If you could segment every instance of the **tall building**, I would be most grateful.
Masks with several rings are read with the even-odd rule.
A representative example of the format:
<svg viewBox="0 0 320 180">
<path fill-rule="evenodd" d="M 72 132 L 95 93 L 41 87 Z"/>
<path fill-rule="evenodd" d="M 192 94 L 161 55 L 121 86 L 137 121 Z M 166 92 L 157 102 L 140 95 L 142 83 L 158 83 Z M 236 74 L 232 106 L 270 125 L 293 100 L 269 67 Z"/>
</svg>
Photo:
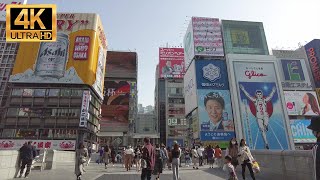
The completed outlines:
<svg viewBox="0 0 320 180">
<path fill-rule="evenodd" d="M 100 133 L 99 131 L 100 143 L 102 145 L 107 145 L 119 147 L 128 145 L 133 143 L 133 136 L 135 125 L 134 125 L 138 109 L 137 100 L 137 70 L 138 56 L 136 52 L 108 51 L 107 60 L 105 81 L 104 99 L 101 110 Z"/>
<path fill-rule="evenodd" d="M 37 148 L 41 148 L 65 150 L 75 150 L 76 144 L 76 139 L 83 141 L 89 144 L 97 144 L 97 132 L 99 131 L 100 111 L 103 95 L 103 80 L 105 69 L 107 43 L 100 17 L 96 14 L 84 13 L 57 13 L 57 21 L 62 23 L 58 32 L 58 42 L 30 43 L 21 43 L 17 54 L 16 59 L 10 80 L 9 92 L 0 123 L 1 142 L 8 145 L 8 149 L 15 149 L 20 148 L 23 143 L 28 140 L 33 140 Z M 71 29 L 63 25 L 65 21 L 87 21 L 86 26 L 80 25 Z M 4 60 L 9 60 L 13 53 L 10 55 L 6 55 Z M 56 52 L 57 55 L 48 54 L 48 51 Z M 4 65 L 10 67 L 9 63 Z M 16 47 L 11 44 L 10 47 Z"/>
</svg>

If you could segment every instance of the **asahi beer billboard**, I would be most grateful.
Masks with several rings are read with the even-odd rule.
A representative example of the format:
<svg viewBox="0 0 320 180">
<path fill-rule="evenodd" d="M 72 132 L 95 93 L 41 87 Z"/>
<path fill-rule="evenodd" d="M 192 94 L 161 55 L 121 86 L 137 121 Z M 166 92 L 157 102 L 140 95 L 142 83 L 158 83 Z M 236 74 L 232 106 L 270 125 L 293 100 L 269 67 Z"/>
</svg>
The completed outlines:
<svg viewBox="0 0 320 180">
<path fill-rule="evenodd" d="M 107 41 L 104 32 L 99 16 L 96 14 L 61 13 L 57 15 L 57 28 L 58 30 L 56 42 L 31 42 L 25 42 L 20 44 L 14 68 L 9 82 L 18 83 L 45 83 L 74 84 L 86 84 L 92 86 L 100 97 L 102 98 L 106 60 Z"/>
<path fill-rule="evenodd" d="M 280 84 L 280 80 L 278 66 L 275 58 L 271 56 L 247 55 L 228 55 L 229 71 L 233 72 L 230 76 L 230 81 L 233 88 L 231 93 L 233 100 L 233 108 L 236 113 L 235 121 L 237 128 L 237 137 L 246 139 L 249 146 L 253 149 L 293 149 L 293 143 L 291 134 L 288 117 L 285 110 L 285 102 L 282 93 L 282 89 Z"/>
</svg>

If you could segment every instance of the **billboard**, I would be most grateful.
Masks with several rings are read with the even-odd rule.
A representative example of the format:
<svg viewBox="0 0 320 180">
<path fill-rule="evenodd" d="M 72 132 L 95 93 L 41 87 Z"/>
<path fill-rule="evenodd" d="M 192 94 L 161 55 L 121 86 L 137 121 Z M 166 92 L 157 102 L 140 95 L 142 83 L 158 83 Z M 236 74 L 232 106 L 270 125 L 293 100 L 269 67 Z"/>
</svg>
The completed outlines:
<svg viewBox="0 0 320 180">
<path fill-rule="evenodd" d="M 198 89 L 198 97 L 199 95 L 198 102 L 199 121 L 200 133 L 200 141 L 228 141 L 235 136 L 234 129 L 233 116 L 231 104 L 230 94 L 229 90 L 222 90 L 202 89 Z"/>
<path fill-rule="evenodd" d="M 137 78 L 137 53 L 135 52 L 130 52 L 112 51 L 108 51 L 107 54 L 106 73 L 106 77 L 128 78 Z"/>
<path fill-rule="evenodd" d="M 78 84 L 86 84 L 92 86 L 92 87 L 102 99 L 106 58 L 107 42 L 99 16 L 97 14 L 77 13 L 61 13 L 57 15 L 57 42 L 24 42 L 20 44 L 15 63 L 12 74 L 10 77 L 10 82 L 15 83 L 39 83 Z"/>
<path fill-rule="evenodd" d="M 36 149 L 44 149 L 44 148 L 48 150 L 75 150 L 76 148 L 76 141 L 74 140 L 39 140 L 15 139 L 0 139 L 0 150 L 19 150 L 23 145 L 29 141 L 32 141 L 32 145 L 35 146 Z"/>
<path fill-rule="evenodd" d="M 2 21 L 6 21 L 6 5 L 9 4 L 18 4 L 16 5 L 22 4 L 26 4 L 27 2 L 27 0 L 0 0 L 3 2 L 0 2 L 0 22 Z"/>
<path fill-rule="evenodd" d="M 130 90 L 130 82 L 126 81 L 105 81 L 104 99 L 101 108 L 101 113 L 102 117 L 100 121 L 100 126 L 101 128 L 108 127 L 116 128 L 117 127 L 128 127 L 129 106 Z"/>
<path fill-rule="evenodd" d="M 320 112 L 318 100 L 316 93 L 313 91 L 284 91 L 285 98 L 288 115 L 293 115 L 312 116 L 316 116 L 320 115 Z"/>
<path fill-rule="evenodd" d="M 185 74 L 184 57 L 184 49 L 182 48 L 159 48 L 159 70 L 160 78 L 183 78 L 184 74 Z"/>
<path fill-rule="evenodd" d="M 195 56 L 204 56 L 209 57 L 213 56 L 218 57 L 223 57 L 224 55 L 223 42 L 222 38 L 221 25 L 219 19 L 215 18 L 197 17 L 192 17 L 192 18 L 184 38 L 185 58 L 185 64 L 187 68 Z"/>
<path fill-rule="evenodd" d="M 229 90 L 229 85 L 228 80 L 227 69 L 225 60 L 203 60 L 201 59 L 196 61 L 196 67 L 197 87 L 199 89 L 214 89 Z"/>
<path fill-rule="evenodd" d="M 313 77 L 315 83 L 315 87 L 318 88 L 320 88 L 320 65 L 319 67 L 320 61 L 320 39 L 315 39 L 305 45 L 305 48 L 309 63 Z"/>
<path fill-rule="evenodd" d="M 291 119 L 290 121 L 290 125 L 293 137 L 294 143 L 315 143 L 317 139 L 316 139 L 311 130 L 307 128 L 310 124 L 310 120 L 308 119 Z"/>
<path fill-rule="evenodd" d="M 226 54 L 252 54 L 269 55 L 265 34 L 262 22 L 253 22 L 239 21 L 221 20 L 222 24 L 224 43 L 225 50 Z"/>
<path fill-rule="evenodd" d="M 303 49 L 299 49 L 297 50 L 272 50 L 272 55 L 276 56 L 278 58 L 282 58 L 299 59 L 303 59 L 307 56 L 306 55 Z"/>
<path fill-rule="evenodd" d="M 231 92 L 234 103 L 234 111 L 236 114 L 237 137 L 246 139 L 249 146 L 253 149 L 287 149 L 292 148 L 293 144 L 289 128 L 289 121 L 284 110 L 284 100 L 281 87 L 279 87 L 280 81 L 276 59 L 272 56 L 234 55 L 228 55 L 228 61 L 230 65 L 229 71 L 234 73 L 230 76 L 230 80 L 233 84 L 230 86 L 234 87 Z"/>
<path fill-rule="evenodd" d="M 197 91 L 196 82 L 195 65 L 195 61 L 193 61 L 187 71 L 184 77 L 184 81 L 185 107 L 185 115 L 189 114 L 189 113 L 197 107 Z"/>
<path fill-rule="evenodd" d="M 282 72 L 281 74 L 282 88 L 285 90 L 312 90 L 312 84 L 307 69 L 305 60 L 301 59 L 281 59 L 277 61 L 280 63 Z"/>
</svg>

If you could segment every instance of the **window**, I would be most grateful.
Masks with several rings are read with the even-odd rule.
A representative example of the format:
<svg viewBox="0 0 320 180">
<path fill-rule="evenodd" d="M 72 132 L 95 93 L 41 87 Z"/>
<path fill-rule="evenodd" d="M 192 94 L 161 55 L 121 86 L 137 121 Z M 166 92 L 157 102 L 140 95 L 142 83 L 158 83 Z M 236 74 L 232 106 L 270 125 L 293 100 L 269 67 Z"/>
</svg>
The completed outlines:
<svg viewBox="0 0 320 180">
<path fill-rule="evenodd" d="M 16 130 L 17 129 L 3 129 L 2 136 L 2 137 L 7 138 L 15 137 L 15 136 L 16 132 L 15 134 Z"/>
<path fill-rule="evenodd" d="M 73 89 L 72 91 L 71 89 L 71 96 L 76 97 L 81 97 L 82 95 L 82 90 Z"/>
<path fill-rule="evenodd" d="M 60 89 L 50 89 L 49 92 L 49 96 L 58 96 L 60 91 Z"/>
<path fill-rule="evenodd" d="M 39 129 L 18 129 L 16 135 L 16 137 L 27 138 L 38 138 L 39 134 Z"/>
<path fill-rule="evenodd" d="M 8 108 L 7 115 L 8 116 L 17 116 L 18 114 L 18 109 L 16 108 Z"/>
<path fill-rule="evenodd" d="M 70 96 L 71 94 L 71 90 L 69 89 L 61 89 L 60 94 L 60 96 Z"/>
<path fill-rule="evenodd" d="M 34 96 L 38 97 L 42 97 L 45 96 L 46 92 L 46 89 L 35 89 L 34 92 Z"/>
<path fill-rule="evenodd" d="M 23 116 L 21 117 L 25 116 L 29 116 L 28 115 L 30 111 L 29 108 L 20 108 L 18 114 L 18 116 Z"/>
<path fill-rule="evenodd" d="M 23 94 L 21 94 L 25 97 L 31 97 L 33 94 L 33 89 L 23 89 Z"/>
<path fill-rule="evenodd" d="M 23 90 L 21 89 L 13 89 L 12 92 L 12 96 L 21 96 L 23 92 Z"/>
</svg>

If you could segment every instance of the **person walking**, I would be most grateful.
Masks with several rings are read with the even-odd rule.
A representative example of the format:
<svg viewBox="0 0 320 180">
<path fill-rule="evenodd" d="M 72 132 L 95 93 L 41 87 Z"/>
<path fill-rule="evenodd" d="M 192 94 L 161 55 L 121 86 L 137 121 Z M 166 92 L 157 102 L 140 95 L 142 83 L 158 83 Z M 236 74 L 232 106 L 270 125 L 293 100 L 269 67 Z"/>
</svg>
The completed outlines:
<svg viewBox="0 0 320 180">
<path fill-rule="evenodd" d="M 138 146 L 135 150 L 135 156 L 136 170 L 139 172 L 141 169 L 141 159 L 142 155 L 140 146 Z"/>
<path fill-rule="evenodd" d="M 218 144 L 215 148 L 214 154 L 215 160 L 216 158 L 216 163 L 219 168 L 221 168 L 223 163 L 222 160 L 222 151 L 220 147 L 219 146 Z"/>
<path fill-rule="evenodd" d="M 111 160 L 113 165 L 113 167 L 116 161 L 116 152 L 114 148 L 114 147 L 109 148 L 111 149 Z"/>
<path fill-rule="evenodd" d="M 311 130 L 312 130 L 313 135 L 317 138 L 317 143 L 313 146 L 312 151 L 314 162 L 314 180 L 320 180 L 320 117 L 318 116 L 316 117 L 312 117 L 311 119 L 311 123 L 307 128 Z"/>
<path fill-rule="evenodd" d="M 170 147 L 167 147 L 168 156 L 167 165 L 169 170 L 171 170 L 172 156 Z"/>
<path fill-rule="evenodd" d="M 127 146 L 129 147 L 125 150 L 125 167 L 127 171 L 131 170 L 132 163 L 132 159 L 134 151 L 131 146 Z"/>
<path fill-rule="evenodd" d="M 105 169 L 107 169 L 109 162 L 111 154 L 111 151 L 109 147 L 107 146 L 106 145 L 103 155 L 103 160 L 105 164 Z"/>
<path fill-rule="evenodd" d="M 191 154 L 192 152 L 192 159 L 193 165 L 193 169 L 199 169 L 198 163 L 199 161 L 199 156 L 197 150 L 198 149 L 194 146 L 192 149 Z"/>
<path fill-rule="evenodd" d="M 224 169 L 227 173 L 227 180 L 238 180 L 235 170 L 234 166 L 231 163 L 232 159 L 233 158 L 229 155 L 225 157 L 225 167 Z"/>
<path fill-rule="evenodd" d="M 179 167 L 180 163 L 181 149 L 179 147 L 178 143 L 175 143 L 173 148 L 171 152 L 172 156 L 172 164 L 173 176 L 173 180 L 179 180 Z"/>
<path fill-rule="evenodd" d="M 142 150 L 142 159 L 141 165 L 142 167 L 141 180 L 146 180 L 144 179 L 151 180 L 151 176 L 153 169 L 154 171 L 155 161 L 155 152 L 154 148 L 150 143 L 150 139 L 148 138 L 144 138 L 144 144 L 145 144 Z"/>
<path fill-rule="evenodd" d="M 232 158 L 231 164 L 236 168 L 239 164 L 238 159 L 238 152 L 239 154 L 238 144 L 236 140 L 236 138 L 232 138 L 229 142 L 229 145 L 227 149 L 226 148 L 226 152 L 225 156 L 226 156 L 230 155 Z"/>
<path fill-rule="evenodd" d="M 36 152 L 34 148 L 31 144 L 32 144 L 32 141 L 28 141 L 30 142 L 24 144 L 19 150 L 20 154 L 20 159 L 22 162 L 22 164 L 20 168 L 20 176 L 19 176 L 21 179 L 25 168 L 26 165 L 27 167 L 25 174 L 25 178 L 28 178 L 28 176 L 30 172 L 33 159 L 36 157 Z"/>
<path fill-rule="evenodd" d="M 83 143 L 80 143 L 78 149 L 76 151 L 76 157 L 75 174 L 77 178 L 77 180 L 81 180 L 81 176 L 83 175 L 85 171 L 84 166 L 87 160 L 86 158 L 88 157 L 88 152 L 87 147 L 86 149 Z"/>
<path fill-rule="evenodd" d="M 214 150 L 211 146 L 210 144 L 207 148 L 207 154 L 209 166 L 209 168 L 213 168 L 214 160 Z"/>
<path fill-rule="evenodd" d="M 87 166 L 89 166 L 91 160 L 92 152 L 92 148 L 90 144 L 88 147 L 88 159 L 86 165 Z"/>
<path fill-rule="evenodd" d="M 163 150 L 161 149 L 159 144 L 156 145 L 155 154 L 155 164 L 154 173 L 152 174 L 157 175 L 156 180 L 159 180 L 160 179 L 160 175 L 163 171 L 163 160 L 165 155 L 164 154 Z"/>
<path fill-rule="evenodd" d="M 168 152 L 165 145 L 163 143 L 161 146 L 161 150 L 163 151 L 165 156 L 164 155 L 163 164 L 163 169 L 164 171 L 168 160 L 169 154 L 168 156 Z"/>
<path fill-rule="evenodd" d="M 199 166 L 203 166 L 203 156 L 204 148 L 201 144 L 200 146 L 197 150 L 197 151 L 199 158 Z"/>
<path fill-rule="evenodd" d="M 190 164 L 191 159 L 191 155 L 189 154 L 191 154 L 188 148 L 187 150 L 186 148 L 185 153 L 185 163 L 186 167 L 189 167 L 191 163 Z"/>
<path fill-rule="evenodd" d="M 245 178 L 245 172 L 246 166 L 248 167 L 250 174 L 253 180 L 255 180 L 255 176 L 253 171 L 252 164 L 254 160 L 254 159 L 251 154 L 249 147 L 246 144 L 245 140 L 243 139 L 241 139 L 240 143 L 239 154 L 238 154 L 242 168 L 242 176 L 244 180 Z"/>
<path fill-rule="evenodd" d="M 99 152 L 99 156 L 98 163 L 99 164 L 103 162 L 103 157 L 104 149 L 105 148 L 101 147 L 98 152 Z"/>
</svg>

